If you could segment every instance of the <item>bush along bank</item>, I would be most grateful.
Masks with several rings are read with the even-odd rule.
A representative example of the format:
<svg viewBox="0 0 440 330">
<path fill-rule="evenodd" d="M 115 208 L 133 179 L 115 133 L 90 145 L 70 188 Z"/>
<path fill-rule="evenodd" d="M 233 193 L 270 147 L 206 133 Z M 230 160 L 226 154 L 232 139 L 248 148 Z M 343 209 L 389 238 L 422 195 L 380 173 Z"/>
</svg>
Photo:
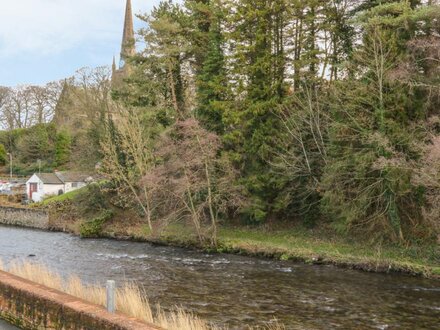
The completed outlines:
<svg viewBox="0 0 440 330">
<path fill-rule="evenodd" d="M 103 231 L 104 224 L 113 217 L 114 214 L 112 210 L 103 210 L 99 216 L 90 220 L 83 222 L 80 226 L 80 236 L 83 238 L 93 238 L 100 237 Z"/>
</svg>

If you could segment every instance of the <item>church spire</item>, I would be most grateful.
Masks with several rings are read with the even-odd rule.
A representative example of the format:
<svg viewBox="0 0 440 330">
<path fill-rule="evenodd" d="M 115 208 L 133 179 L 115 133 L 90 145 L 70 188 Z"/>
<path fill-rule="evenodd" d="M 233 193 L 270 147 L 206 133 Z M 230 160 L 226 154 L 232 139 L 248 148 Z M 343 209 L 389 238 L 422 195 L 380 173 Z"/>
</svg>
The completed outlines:
<svg viewBox="0 0 440 330">
<path fill-rule="evenodd" d="M 135 37 L 134 33 L 133 14 L 132 9 L 131 0 L 127 0 L 126 7 L 125 19 L 123 37 L 121 48 L 121 59 L 120 70 L 125 66 L 125 61 L 131 56 L 135 55 L 136 51 L 135 46 Z"/>
<path fill-rule="evenodd" d="M 117 71 L 116 64 L 116 60 L 114 55 L 113 57 L 112 70 L 112 74 L 115 74 L 116 69 Z"/>
</svg>

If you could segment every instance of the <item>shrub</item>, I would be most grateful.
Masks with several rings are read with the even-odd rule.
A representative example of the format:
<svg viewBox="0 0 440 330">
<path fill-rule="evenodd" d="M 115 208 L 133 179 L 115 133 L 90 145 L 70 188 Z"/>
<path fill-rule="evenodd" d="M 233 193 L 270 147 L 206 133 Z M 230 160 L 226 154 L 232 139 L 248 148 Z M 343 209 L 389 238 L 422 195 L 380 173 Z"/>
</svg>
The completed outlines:
<svg viewBox="0 0 440 330">
<path fill-rule="evenodd" d="M 114 214 L 112 210 L 104 210 L 99 216 L 89 221 L 87 221 L 80 226 L 80 234 L 82 238 L 91 238 L 100 237 L 102 232 L 102 229 L 105 223 L 112 218 Z"/>
</svg>

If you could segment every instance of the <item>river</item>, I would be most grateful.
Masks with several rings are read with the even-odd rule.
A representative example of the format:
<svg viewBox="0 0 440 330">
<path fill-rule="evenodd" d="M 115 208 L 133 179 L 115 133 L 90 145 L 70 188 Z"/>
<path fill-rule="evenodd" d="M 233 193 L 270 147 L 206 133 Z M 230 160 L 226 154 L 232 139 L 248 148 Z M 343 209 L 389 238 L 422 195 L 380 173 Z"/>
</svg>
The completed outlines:
<svg viewBox="0 0 440 330">
<path fill-rule="evenodd" d="M 247 325 L 258 326 L 275 318 L 291 329 L 439 329 L 440 315 L 440 281 L 395 274 L 378 274 L 342 269 L 330 266 L 315 266 L 230 255 L 216 254 L 212 255 L 184 249 L 154 246 L 149 244 L 95 239 L 84 240 L 71 235 L 0 226 L 0 258 L 6 264 L 14 260 L 26 260 L 44 264 L 63 275 L 76 274 L 89 283 L 103 283 L 108 279 L 113 279 L 120 283 L 126 281 L 135 281 L 144 287 L 150 299 L 166 308 L 181 306 L 205 319 L 233 329 L 245 329 Z"/>
</svg>

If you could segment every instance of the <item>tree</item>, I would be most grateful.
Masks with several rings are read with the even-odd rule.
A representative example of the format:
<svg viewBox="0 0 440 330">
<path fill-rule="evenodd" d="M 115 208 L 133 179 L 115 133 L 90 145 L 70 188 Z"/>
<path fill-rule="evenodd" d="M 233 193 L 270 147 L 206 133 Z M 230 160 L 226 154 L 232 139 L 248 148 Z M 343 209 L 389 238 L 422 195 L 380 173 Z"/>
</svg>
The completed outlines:
<svg viewBox="0 0 440 330">
<path fill-rule="evenodd" d="M 234 101 L 229 103 L 223 117 L 227 129 L 224 138 L 230 157 L 242 171 L 243 181 L 253 199 L 252 207 L 244 211 L 251 220 L 262 222 L 271 214 L 272 203 L 276 193 L 273 188 L 276 180 L 266 169 L 271 156 L 270 149 L 279 126 L 279 121 L 275 112 L 287 90 L 285 83 L 285 57 L 283 41 L 285 2 L 281 0 L 271 0 L 251 1 L 245 0 L 240 2 L 228 1 L 229 12 L 233 13 L 227 23 L 228 37 L 227 44 L 232 50 L 228 60 L 230 67 L 229 79 Z"/>
<path fill-rule="evenodd" d="M 64 131 L 62 131 L 57 133 L 56 137 L 55 148 L 55 162 L 57 166 L 62 166 L 68 163 L 70 159 L 71 153 L 71 139 L 69 133 Z"/>
<path fill-rule="evenodd" d="M 0 165 L 6 165 L 7 161 L 7 151 L 4 145 L 2 144 L 0 144 Z"/>
<path fill-rule="evenodd" d="M 52 82 L 42 86 L 29 86 L 32 100 L 32 105 L 34 109 L 33 114 L 33 122 L 37 124 L 41 124 L 50 122 L 53 118 L 60 94 L 62 90 L 62 84 L 58 82 Z"/>
<path fill-rule="evenodd" d="M 144 52 L 144 57 L 153 57 L 161 67 L 169 92 L 171 103 L 175 113 L 179 117 L 184 116 L 187 107 L 185 95 L 186 91 L 184 77 L 186 51 L 188 46 L 186 40 L 183 35 L 183 21 L 185 17 L 181 7 L 170 0 L 162 1 L 153 9 L 150 15 L 144 15 L 138 16 L 149 25 L 147 28 L 141 29 L 140 34 L 145 41 L 147 46 Z"/>
<path fill-rule="evenodd" d="M 123 192 L 128 191 L 134 198 L 136 203 L 142 210 L 144 216 L 146 217 L 150 230 L 154 230 L 153 226 L 152 215 L 154 206 L 151 202 L 151 191 L 148 185 L 139 185 L 140 180 L 148 173 L 155 163 L 155 157 L 153 153 L 152 142 L 153 134 L 151 117 L 147 118 L 142 118 L 141 114 L 135 109 L 128 109 L 116 104 L 113 111 L 118 114 L 117 126 L 111 121 L 108 122 L 101 144 L 101 148 L 103 156 L 103 167 L 101 171 L 104 175 L 118 185 L 118 190 Z"/>
<path fill-rule="evenodd" d="M 32 96 L 31 91 L 29 86 L 20 86 L 10 90 L 8 97 L 7 102 L 4 107 L 4 111 L 3 112 L 6 123 L 10 129 L 17 128 L 27 128 L 32 125 L 31 121 L 32 111 Z"/>
<path fill-rule="evenodd" d="M 387 237 L 399 242 L 413 236 L 418 226 L 427 228 L 422 215 L 423 196 L 421 192 L 424 188 L 413 183 L 417 172 L 415 164 L 420 156 L 420 148 L 413 142 L 423 139 L 423 135 L 412 125 L 412 121 L 417 120 L 426 115 L 420 101 L 421 93 L 404 82 L 395 78 L 399 71 L 399 64 L 408 58 L 408 42 L 417 35 L 417 22 L 420 18 L 419 11 L 411 8 L 411 4 L 405 1 L 379 5 L 365 12 L 360 16 L 364 33 L 363 43 L 355 53 L 353 63 L 357 72 L 361 73 L 359 79 L 342 82 L 332 93 L 334 99 L 332 117 L 336 119 L 330 126 L 330 158 L 323 177 L 323 184 L 325 191 L 323 203 L 324 210 L 330 214 L 340 229 L 369 232 L 373 237 L 380 238 Z"/>
<path fill-rule="evenodd" d="M 56 130 L 55 126 L 51 124 L 39 124 L 22 132 L 17 141 L 17 148 L 19 151 L 19 161 L 24 164 L 36 163 L 39 158 L 45 161 L 53 161 L 55 152 Z"/>
<path fill-rule="evenodd" d="M 190 46 L 189 53 L 194 57 L 197 91 L 196 104 L 196 116 L 206 128 L 219 134 L 224 132 L 223 116 L 225 104 L 228 94 L 224 50 L 224 46 L 225 42 L 222 29 L 225 19 L 221 5 L 218 1 L 200 0 L 186 0 L 185 5 L 189 12 L 189 32 Z"/>
<path fill-rule="evenodd" d="M 53 121 L 59 130 L 69 132 L 72 147 L 71 149 L 72 155 L 70 165 L 71 167 L 87 171 L 93 170 L 101 158 L 100 149 L 101 140 L 103 137 L 106 123 L 112 115 L 111 102 L 111 90 L 110 69 L 107 67 L 99 67 L 93 69 L 87 68 L 83 68 L 77 71 L 74 77 L 65 80 L 62 85 L 62 89 L 55 110 Z"/>
<path fill-rule="evenodd" d="M 328 142 L 329 134 L 328 130 L 330 122 L 325 102 L 328 96 L 326 90 L 305 86 L 303 94 L 298 93 L 282 107 L 282 111 L 278 112 L 282 124 L 277 138 L 277 142 L 273 148 L 274 157 L 271 163 L 271 169 L 279 178 L 279 193 L 274 203 L 276 210 L 303 219 L 304 224 L 311 225 L 321 220 L 322 214 L 318 211 L 321 200 L 321 180 L 324 169 L 328 161 Z"/>
<path fill-rule="evenodd" d="M 158 147 L 157 155 L 160 161 L 144 178 L 142 182 L 148 187 L 154 187 L 155 204 L 159 205 L 157 212 L 160 220 L 166 224 L 171 221 L 188 220 L 193 226 L 199 240 L 203 245 L 207 239 L 214 247 L 217 243 L 217 230 L 220 214 L 226 215 L 232 210 L 242 207 L 244 202 L 241 190 L 234 185 L 236 173 L 225 158 L 219 157 L 218 153 L 221 147 L 219 137 L 201 127 L 199 122 L 194 119 L 188 119 L 184 121 L 179 121 L 161 137 Z"/>
<path fill-rule="evenodd" d="M 0 86 L 0 108 L 1 110 L 6 102 L 8 95 L 10 91 L 11 90 L 7 87 Z"/>
</svg>

